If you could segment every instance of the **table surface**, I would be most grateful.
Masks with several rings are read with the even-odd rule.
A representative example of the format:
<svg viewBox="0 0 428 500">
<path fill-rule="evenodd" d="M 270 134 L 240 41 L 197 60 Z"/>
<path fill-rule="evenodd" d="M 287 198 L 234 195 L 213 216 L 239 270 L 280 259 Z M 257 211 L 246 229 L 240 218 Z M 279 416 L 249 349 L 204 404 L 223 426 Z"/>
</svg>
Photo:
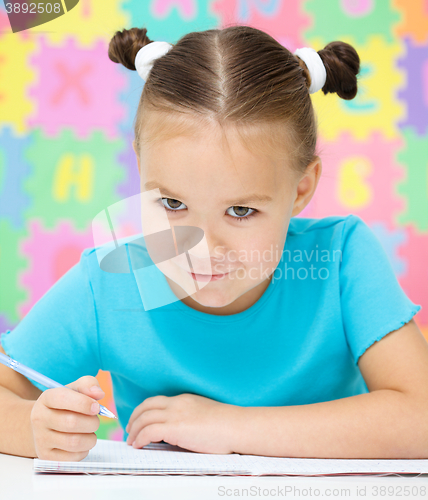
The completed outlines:
<svg viewBox="0 0 428 500">
<path fill-rule="evenodd" d="M 394 476 L 290 477 L 275 477 L 271 476 L 257 477 L 195 476 L 146 476 L 63 474 L 54 474 L 34 473 L 33 468 L 33 459 L 18 457 L 0 453 L 0 499 L 5 500 L 49 500 L 54 499 L 69 500 L 102 500 L 166 499 L 181 500 L 206 500 L 224 498 L 311 498 L 330 496 L 334 498 L 358 499 L 407 497 L 408 500 L 421 499 L 428 500 L 428 474 L 403 476 Z"/>
</svg>

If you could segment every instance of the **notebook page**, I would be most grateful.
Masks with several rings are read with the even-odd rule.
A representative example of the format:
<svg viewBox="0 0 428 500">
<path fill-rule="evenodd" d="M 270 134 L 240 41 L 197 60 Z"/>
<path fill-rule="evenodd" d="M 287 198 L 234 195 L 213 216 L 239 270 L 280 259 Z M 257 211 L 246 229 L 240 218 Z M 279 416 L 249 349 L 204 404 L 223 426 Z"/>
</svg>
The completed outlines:
<svg viewBox="0 0 428 500">
<path fill-rule="evenodd" d="M 220 455 L 196 453 L 164 443 L 151 443 L 142 449 L 135 449 L 123 442 L 98 439 L 96 445 L 81 462 L 59 462 L 34 459 L 34 471 L 39 472 L 65 472 L 151 474 L 230 474 L 253 475 L 303 475 L 308 476 L 346 474 L 428 473 L 428 459 L 385 460 L 367 459 L 326 459 L 265 457 L 234 454 Z"/>
<path fill-rule="evenodd" d="M 428 459 L 404 459 L 400 460 L 396 459 L 383 460 L 375 459 L 330 459 L 296 458 L 264 457 L 249 455 L 240 455 L 240 461 L 242 461 L 244 468 L 248 468 L 255 475 L 319 475 L 342 474 L 368 474 L 399 473 L 428 473 Z"/>
<path fill-rule="evenodd" d="M 84 459 L 78 462 L 62 462 L 34 459 L 34 470 L 38 472 L 90 472 L 133 473 L 137 472 L 164 473 L 172 472 L 177 473 L 250 473 L 243 469 L 238 454 L 221 455 L 196 453 L 163 443 L 153 443 L 142 449 L 135 449 L 124 442 L 98 439 L 97 444 Z"/>
</svg>

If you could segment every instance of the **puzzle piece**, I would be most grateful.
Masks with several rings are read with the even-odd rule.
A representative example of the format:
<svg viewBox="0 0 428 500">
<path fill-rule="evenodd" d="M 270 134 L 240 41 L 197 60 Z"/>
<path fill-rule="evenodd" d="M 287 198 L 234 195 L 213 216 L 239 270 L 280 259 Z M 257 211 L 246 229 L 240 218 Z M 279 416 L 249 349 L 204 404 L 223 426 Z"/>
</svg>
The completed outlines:
<svg viewBox="0 0 428 500">
<path fill-rule="evenodd" d="M 197 2 L 196 0 L 153 0 L 149 1 L 133 0 L 123 0 L 123 10 L 129 14 L 130 18 L 129 26 L 145 27 L 149 28 L 147 34 L 151 40 L 157 40 L 166 41 L 173 44 L 177 42 L 183 35 L 193 31 L 199 31 L 216 28 L 219 23 L 219 19 L 215 16 L 211 10 L 211 4 L 210 0 L 201 0 Z"/>
<path fill-rule="evenodd" d="M 69 37 L 61 47 L 48 46 L 45 38 L 41 37 L 38 55 L 34 55 L 31 60 L 38 74 L 37 83 L 29 90 L 29 94 L 38 102 L 37 111 L 28 120 L 30 127 L 40 125 L 48 136 L 54 136 L 65 126 L 73 128 L 80 139 L 88 136 L 92 130 L 99 129 L 105 131 L 111 139 L 118 136 L 117 122 L 123 118 L 125 114 L 123 107 L 118 101 L 118 93 L 125 87 L 126 81 L 123 75 L 118 71 L 117 66 L 107 57 L 108 47 L 105 42 L 99 41 L 94 47 L 87 49 L 78 48 L 74 39 Z"/>
<path fill-rule="evenodd" d="M 0 218 L 8 219 L 15 228 L 19 229 L 23 228 L 24 223 L 23 212 L 30 204 L 30 200 L 28 196 L 22 192 L 22 183 L 26 177 L 30 174 L 31 170 L 30 166 L 23 156 L 24 152 L 31 142 L 31 136 L 24 137 L 20 137 L 13 135 L 11 129 L 8 127 L 0 131 Z"/>
<path fill-rule="evenodd" d="M 65 39 L 71 35 L 75 38 L 80 47 L 91 47 L 98 40 L 108 43 L 113 36 L 116 30 L 129 25 L 130 19 L 128 13 L 124 12 L 121 7 L 122 0 L 80 0 L 78 4 L 64 15 L 49 22 L 46 35 L 50 45 L 61 45 Z"/>
<path fill-rule="evenodd" d="M 21 241 L 21 251 L 23 255 L 28 256 L 29 267 L 20 277 L 20 284 L 28 290 L 27 300 L 18 307 L 23 317 L 34 305 L 59 279 L 65 273 L 80 260 L 81 252 L 86 248 L 93 247 L 92 231 L 90 225 L 82 232 L 77 232 L 70 221 L 66 220 L 61 221 L 52 231 L 47 231 L 40 220 L 34 219 L 28 222 L 29 237 Z"/>
<path fill-rule="evenodd" d="M 119 185 L 117 189 L 118 195 L 122 198 L 132 196 L 140 192 L 140 176 L 139 176 L 137 160 L 135 153 L 132 146 L 132 141 L 134 137 L 133 133 L 128 133 L 125 137 L 125 142 L 128 148 L 119 155 L 119 161 L 125 169 L 126 173 L 126 182 Z"/>
<path fill-rule="evenodd" d="M 403 200 L 395 196 L 395 185 L 404 175 L 403 169 L 395 160 L 395 155 L 404 142 L 400 139 L 388 140 L 379 132 L 375 132 L 365 141 L 356 141 L 348 131 L 339 136 L 336 141 L 328 141 L 320 134 L 317 149 L 323 162 L 323 171 L 316 191 L 313 198 L 315 217 L 323 217 L 334 215 L 347 215 L 351 213 L 358 215 L 367 222 L 385 221 L 391 228 L 394 214 L 403 209 L 404 205 Z"/>
<path fill-rule="evenodd" d="M 127 134 L 132 133 L 134 136 L 134 121 L 140 99 L 144 86 L 144 80 L 140 77 L 136 71 L 131 71 L 125 68 L 121 65 L 117 65 L 120 73 L 123 74 L 126 83 L 123 91 L 119 93 L 119 101 L 124 109 L 124 119 L 120 122 L 119 127 L 121 134 Z"/>
<path fill-rule="evenodd" d="M 9 322 L 4 314 L 0 314 L 0 339 L 2 334 L 9 330 L 12 330 L 15 326 L 16 323 Z"/>
<path fill-rule="evenodd" d="M 305 38 L 310 39 L 316 37 L 321 37 L 330 41 L 337 40 L 342 40 L 346 37 L 352 37 L 358 45 L 366 44 L 370 36 L 375 35 L 381 36 L 387 44 L 395 42 L 392 32 L 393 26 L 401 20 L 401 12 L 395 10 L 390 1 L 378 0 L 340 0 L 325 0 L 321 2 L 314 0 L 305 0 L 304 5 L 305 11 L 313 15 L 314 21 L 314 26 L 304 34 Z"/>
<path fill-rule="evenodd" d="M 398 123 L 400 127 L 413 126 L 420 135 L 428 133 L 428 46 L 415 46 L 410 39 L 405 39 L 406 54 L 398 60 L 398 66 L 405 71 L 407 86 L 398 93 L 399 98 L 405 102 L 407 109 L 407 117 Z"/>
<path fill-rule="evenodd" d="M 420 232 L 428 232 L 428 150 L 427 146 L 428 142 L 428 132 L 423 136 L 418 136 L 412 127 L 405 127 L 402 133 L 405 141 L 405 148 L 398 155 L 398 159 L 405 167 L 407 175 L 397 186 L 397 192 L 406 198 L 406 207 L 396 218 L 397 225 L 404 225 L 411 224 Z"/>
<path fill-rule="evenodd" d="M 0 52 L 0 114 L 1 118 L 0 129 L 4 126 L 10 125 L 14 128 L 15 132 L 21 134 L 27 132 L 28 128 L 26 122 L 28 116 L 32 111 L 34 106 L 27 96 L 27 87 L 35 78 L 34 72 L 29 66 L 29 58 L 35 47 L 35 42 L 29 37 L 23 37 L 20 33 L 1 37 Z"/>
<path fill-rule="evenodd" d="M 196 15 L 197 10 L 195 0 L 158 0 L 153 2 L 152 7 L 152 13 L 158 18 L 164 18 L 168 16 L 174 8 L 179 11 L 182 19 L 188 21 L 193 19 Z"/>
<path fill-rule="evenodd" d="M 3 34 L 10 33 L 11 31 L 11 27 L 5 9 L 4 11 L 4 7 L 0 2 L 0 39 L 5 35 Z"/>
<path fill-rule="evenodd" d="M 428 261 L 427 257 L 428 253 L 428 233 L 420 234 L 414 226 L 410 225 L 403 228 L 406 232 L 407 236 L 405 243 L 400 248 L 400 254 L 406 257 L 407 265 L 407 271 L 400 279 L 400 284 L 405 292 L 413 302 L 422 306 L 415 319 L 419 325 L 424 325 L 428 327 Z"/>
<path fill-rule="evenodd" d="M 120 424 L 117 419 L 104 418 L 100 418 L 100 425 L 98 429 L 95 433 L 98 439 L 109 439 L 117 441 L 122 441 L 124 433 L 121 428 Z M 109 407 L 108 408 L 116 415 L 118 414 Z M 104 403 L 103 407 L 104 406 L 108 407 Z M 114 406 L 111 403 L 110 406 Z"/>
<path fill-rule="evenodd" d="M 73 219 L 77 228 L 85 230 L 96 214 L 107 206 L 119 200 L 115 192 L 118 183 L 124 180 L 125 173 L 119 164 L 117 158 L 118 154 L 123 151 L 125 145 L 123 139 L 108 140 L 102 132 L 96 130 L 86 141 L 77 141 L 73 132 L 68 129 L 63 129 L 56 139 L 47 139 L 39 129 L 34 132 L 34 142 L 25 155 L 34 168 L 34 175 L 24 183 L 24 188 L 33 198 L 33 204 L 26 214 L 30 218 L 42 218 L 47 228 L 52 228 L 64 218 Z"/>
<path fill-rule="evenodd" d="M 420 322 L 417 315 L 415 318 L 416 323 L 417 323 L 420 328 L 423 335 L 427 341 L 428 343 L 428 325 L 424 325 L 420 324 Z"/>
<path fill-rule="evenodd" d="M 118 425 L 116 429 L 114 429 L 110 430 L 108 436 L 107 440 L 108 439 L 116 441 L 123 441 L 124 436 L 124 432 L 118 423 Z"/>
<path fill-rule="evenodd" d="M 27 295 L 26 291 L 18 284 L 18 273 L 25 269 L 27 261 L 22 255 L 19 250 L 19 240 L 26 234 L 24 230 L 17 230 L 13 229 L 9 221 L 4 219 L 0 219 L 0 282 L 3 286 L 0 286 L 0 313 L 8 323 L 18 323 L 21 318 L 19 314 L 17 304 L 21 301 L 26 299 Z"/>
<path fill-rule="evenodd" d="M 214 0 L 212 4 L 212 10 L 220 17 L 222 27 L 232 24 L 243 24 L 253 26 L 267 33 L 292 52 L 297 48 L 305 45 L 302 32 L 311 25 L 311 17 L 301 8 L 302 2 L 298 0 L 290 0 L 286 2 L 278 0 Z"/>
<path fill-rule="evenodd" d="M 401 20 L 393 29 L 394 34 L 399 37 L 409 37 L 416 45 L 423 45 L 428 43 L 428 5 L 426 0 L 393 0 L 395 6 L 401 13 Z"/>
<path fill-rule="evenodd" d="M 107 418 L 100 418 L 100 425 L 96 433 L 98 439 L 110 439 L 122 442 L 124 433 L 118 421 Z M 110 373 L 107 371 L 100 370 L 96 377 L 100 385 L 105 393 L 105 397 L 98 401 L 99 403 L 104 406 L 117 415 L 117 411 L 114 400 Z"/>
<path fill-rule="evenodd" d="M 395 68 L 395 59 L 403 54 L 403 46 L 397 42 L 388 44 L 385 40 L 378 36 L 372 36 L 366 44 L 361 46 L 357 45 L 355 39 L 348 37 L 342 37 L 342 41 L 353 45 L 360 57 L 361 63 L 361 74 L 358 78 L 358 94 L 353 100 L 343 100 L 335 94 L 324 95 L 321 91 L 310 95 L 318 117 L 320 133 L 328 140 L 337 139 L 339 134 L 344 131 L 350 131 L 358 139 L 367 139 L 375 130 L 381 130 L 388 139 L 398 138 L 401 134 L 397 124 L 405 116 L 404 104 L 396 100 L 397 91 L 404 85 L 404 76 L 402 71 Z M 326 45 L 325 41 L 318 39 L 310 40 L 310 46 L 318 50 Z"/>
</svg>

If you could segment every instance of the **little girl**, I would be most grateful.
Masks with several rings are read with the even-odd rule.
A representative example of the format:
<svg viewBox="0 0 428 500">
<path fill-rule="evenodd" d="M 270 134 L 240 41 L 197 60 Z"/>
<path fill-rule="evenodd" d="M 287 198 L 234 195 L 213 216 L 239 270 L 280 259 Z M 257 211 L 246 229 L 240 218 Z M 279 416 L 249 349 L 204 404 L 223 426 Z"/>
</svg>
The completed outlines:
<svg viewBox="0 0 428 500">
<path fill-rule="evenodd" d="M 348 100 L 356 97 L 359 56 L 349 44 L 334 41 L 318 52 L 304 47 L 293 54 L 268 34 L 244 25 L 187 34 L 174 45 L 149 40 L 145 28 L 117 31 L 109 46 L 109 59 L 139 73 L 146 80 L 136 116 L 134 149 L 138 160 L 142 194 L 159 193 L 158 205 L 172 228 L 182 226 L 202 229 L 208 257 L 197 246 L 168 263 L 176 274 L 166 273 L 164 278 L 177 299 L 150 309 L 142 308 L 142 297 L 135 273 L 112 273 L 100 268 L 96 248 L 84 250 L 79 261 L 42 298 L 13 331 L 2 337 L 2 352 L 69 387 L 48 390 L 0 364 L 0 452 L 52 460 L 82 460 L 96 444 L 98 401 L 103 395 L 95 378 L 100 369 L 110 371 L 118 416 L 128 443 L 137 448 L 161 440 L 199 453 L 234 453 L 286 457 L 352 458 L 428 458 L 428 345 L 412 317 L 422 308 L 412 303 L 402 290 L 385 253 L 372 231 L 358 215 L 332 216 L 321 219 L 296 217 L 310 202 L 321 176 L 321 159 L 315 152 L 317 137 L 315 117 L 310 95 L 321 89 Z M 195 293 L 187 293 L 191 282 Z"/>
</svg>

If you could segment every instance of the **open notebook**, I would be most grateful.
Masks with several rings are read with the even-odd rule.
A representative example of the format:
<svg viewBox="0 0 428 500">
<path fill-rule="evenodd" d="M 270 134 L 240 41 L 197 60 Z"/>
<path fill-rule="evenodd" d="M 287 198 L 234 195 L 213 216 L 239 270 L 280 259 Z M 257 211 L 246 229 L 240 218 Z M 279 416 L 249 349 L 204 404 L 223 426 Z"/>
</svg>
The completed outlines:
<svg viewBox="0 0 428 500">
<path fill-rule="evenodd" d="M 135 449 L 123 442 L 98 439 L 96 446 L 90 450 L 88 456 L 78 462 L 60 462 L 34 459 L 34 471 L 39 472 L 112 474 L 145 474 L 154 475 L 173 474 L 196 475 L 248 475 L 252 476 L 269 475 L 301 475 L 308 476 L 354 474 L 411 474 L 428 473 L 428 459 L 403 460 L 351 459 L 328 459 L 263 457 L 251 455 L 230 454 L 226 455 L 197 453 L 164 443 L 151 443 L 141 449 Z"/>
</svg>

